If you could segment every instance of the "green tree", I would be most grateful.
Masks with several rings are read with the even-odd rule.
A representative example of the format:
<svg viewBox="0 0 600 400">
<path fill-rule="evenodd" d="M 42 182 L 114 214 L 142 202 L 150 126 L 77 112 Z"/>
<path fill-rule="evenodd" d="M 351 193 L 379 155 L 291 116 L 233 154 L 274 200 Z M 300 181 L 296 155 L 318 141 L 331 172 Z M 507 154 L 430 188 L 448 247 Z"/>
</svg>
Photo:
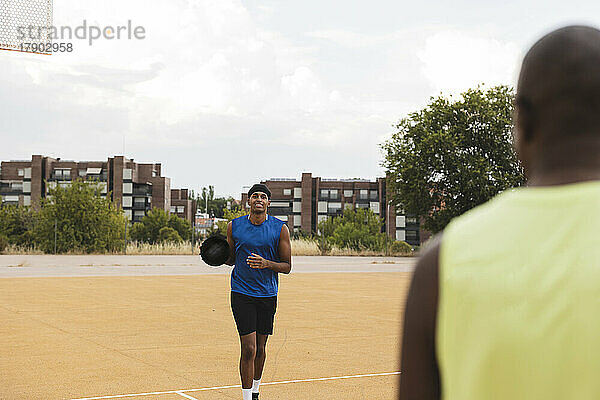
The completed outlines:
<svg viewBox="0 0 600 400">
<path fill-rule="evenodd" d="M 182 238 L 181 237 L 176 230 L 170 227 L 162 227 L 159 232 L 158 241 L 162 243 L 178 243 L 182 242 Z"/>
<path fill-rule="evenodd" d="M 134 224 L 131 229 L 130 233 L 130 237 L 133 241 L 142 242 L 153 244 L 161 242 L 160 235 L 160 230 L 166 227 L 173 229 L 177 233 L 181 240 L 189 241 L 192 237 L 192 229 L 191 225 L 188 221 L 173 214 L 169 215 L 162 209 L 156 208 L 151 210 L 143 217 L 141 221 Z"/>
<path fill-rule="evenodd" d="M 216 230 L 211 231 L 210 234 L 215 233 L 215 232 L 221 234 L 225 236 L 227 235 L 227 229 L 228 223 L 234 219 L 248 214 L 248 212 L 242 208 L 232 209 L 227 209 L 226 207 L 223 211 L 223 217 L 227 221 L 217 221 L 217 226 Z"/>
<path fill-rule="evenodd" d="M 209 185 L 208 188 L 204 187 L 202 189 L 202 194 L 197 198 L 197 202 L 198 210 L 203 213 L 207 213 L 207 204 L 208 206 L 208 210 L 210 210 L 210 203 L 213 201 L 214 197 L 214 187 L 211 185 Z"/>
<path fill-rule="evenodd" d="M 100 196 L 101 188 L 93 183 L 76 180 L 66 187 L 57 186 L 49 191 L 49 196 L 41 201 L 37 222 L 34 229 L 34 235 L 36 242 L 45 253 L 53 253 L 56 245 L 56 253 L 62 253 L 72 251 L 88 253 L 119 251 L 125 247 L 125 229 L 127 221 L 121 209 L 117 208 L 111 201 Z"/>
<path fill-rule="evenodd" d="M 36 214 L 31 207 L 11 205 L 2 205 L 0 208 L 0 234 L 3 234 L 7 239 L 9 244 L 14 244 L 19 246 L 32 247 L 34 242 L 33 231 L 35 224 Z"/>
<path fill-rule="evenodd" d="M 202 195 L 197 197 L 197 207 L 200 212 L 204 213 L 208 213 L 209 216 L 219 218 L 224 218 L 224 210 L 234 208 L 234 199 L 231 197 L 215 197 L 214 187 L 210 185 L 207 189 L 205 186 L 202 190 Z"/>
<path fill-rule="evenodd" d="M 324 237 L 328 245 L 334 245 L 341 248 L 349 248 L 357 250 L 362 250 L 366 249 L 375 250 L 382 250 L 385 240 L 385 233 L 381 233 L 382 223 L 380 218 L 369 209 L 347 209 L 342 216 L 331 218 L 324 220 L 319 223 L 319 231 Z"/>
<path fill-rule="evenodd" d="M 436 233 L 444 229 L 451 219 L 485 202 L 503 190 L 524 184 L 525 177 L 512 145 L 512 120 L 514 97 L 512 89 L 506 86 L 496 86 L 485 91 L 480 87 L 466 91 L 456 100 L 440 97 L 433 99 L 429 105 L 401 120 L 397 126 L 398 132 L 382 145 L 385 155 L 383 163 L 388 176 L 388 190 L 392 203 L 405 212 L 424 219 L 424 228 Z"/>
<path fill-rule="evenodd" d="M 181 240 L 187 241 L 191 241 L 192 239 L 193 230 L 192 226 L 188 220 L 181 218 L 174 214 L 170 214 L 167 225 L 171 228 L 177 233 Z"/>
</svg>

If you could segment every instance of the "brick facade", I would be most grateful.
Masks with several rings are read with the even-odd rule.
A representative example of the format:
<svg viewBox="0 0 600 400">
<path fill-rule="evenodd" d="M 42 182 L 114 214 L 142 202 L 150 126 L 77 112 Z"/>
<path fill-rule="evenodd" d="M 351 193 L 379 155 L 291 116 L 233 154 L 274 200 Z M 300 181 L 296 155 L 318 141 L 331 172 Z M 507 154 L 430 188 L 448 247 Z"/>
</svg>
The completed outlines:
<svg viewBox="0 0 600 400">
<path fill-rule="evenodd" d="M 345 208 L 369 208 L 383 220 L 382 232 L 386 232 L 393 239 L 404 240 L 413 245 L 420 245 L 420 238 L 419 223 L 413 223 L 404 215 L 397 215 L 395 207 L 389 205 L 387 193 L 386 178 L 378 178 L 374 181 L 362 179 L 324 179 L 320 177 L 314 177 L 310 172 L 304 172 L 299 180 L 289 179 L 271 179 L 260 182 L 268 186 L 272 193 L 271 204 L 269 208 L 269 213 L 287 222 L 290 232 L 317 232 L 318 223 L 325 218 L 341 216 Z M 242 193 L 242 204 L 247 208 L 247 193 Z"/>
<path fill-rule="evenodd" d="M 7 161 L 2 161 L 0 165 L 0 195 L 3 203 L 37 206 L 41 198 L 45 197 L 51 187 L 58 185 L 67 185 L 74 180 L 79 179 L 98 181 L 104 187 L 102 196 L 110 195 L 114 203 L 123 209 L 127 217 L 134 222 L 140 220 L 151 208 L 160 208 L 169 213 L 171 208 L 171 197 L 170 178 L 161 176 L 161 164 L 137 163 L 123 156 L 110 157 L 105 161 L 70 161 L 38 155 L 33 155 L 31 160 Z M 187 220 L 194 225 L 194 212 L 190 207 L 190 211 L 185 213 Z"/>
</svg>

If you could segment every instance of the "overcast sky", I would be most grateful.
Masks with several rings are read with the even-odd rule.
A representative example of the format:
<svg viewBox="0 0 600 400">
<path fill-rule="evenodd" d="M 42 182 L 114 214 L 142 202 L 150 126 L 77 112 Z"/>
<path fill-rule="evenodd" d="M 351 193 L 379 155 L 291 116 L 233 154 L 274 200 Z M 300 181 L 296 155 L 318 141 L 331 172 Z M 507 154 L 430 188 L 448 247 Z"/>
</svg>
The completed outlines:
<svg viewBox="0 0 600 400">
<path fill-rule="evenodd" d="M 78 27 L 85 18 L 88 25 L 107 26 L 125 25 L 130 19 L 134 26 L 144 26 L 145 40 L 97 40 L 91 46 L 84 40 L 62 40 L 73 43 L 74 52 L 45 56 L 0 51 L 0 160 L 30 159 L 32 153 L 77 160 L 102 160 L 122 153 L 138 162 L 162 162 L 164 175 L 171 178 L 171 188 L 189 188 L 198 192 L 203 186 L 214 185 L 216 194 L 240 197 L 241 187 L 274 177 L 299 178 L 302 172 L 328 178 L 373 178 L 384 175 L 379 145 L 394 132 L 393 125 L 403 116 L 424 106 L 432 95 L 456 93 L 484 82 L 486 86 L 515 83 L 519 63 L 525 51 L 541 35 L 561 25 L 577 23 L 600 25 L 600 2 L 522 1 L 487 2 L 458 0 L 450 2 L 346 1 L 132 0 L 60 0 L 54 2 L 54 26 Z"/>
</svg>

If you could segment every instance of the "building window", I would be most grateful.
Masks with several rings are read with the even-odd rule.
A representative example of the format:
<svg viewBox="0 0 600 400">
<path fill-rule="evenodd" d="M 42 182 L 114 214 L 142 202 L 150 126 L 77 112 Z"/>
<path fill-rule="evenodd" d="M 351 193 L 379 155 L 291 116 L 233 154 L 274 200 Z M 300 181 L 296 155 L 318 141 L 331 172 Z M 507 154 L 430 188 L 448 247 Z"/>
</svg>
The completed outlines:
<svg viewBox="0 0 600 400">
<path fill-rule="evenodd" d="M 184 213 L 185 211 L 185 207 L 183 206 L 177 206 L 177 213 Z"/>
<path fill-rule="evenodd" d="M 292 189 L 283 189 L 283 193 L 286 197 L 287 196 L 292 194 Z"/>
<path fill-rule="evenodd" d="M 325 201 L 319 201 L 318 204 L 318 213 L 326 213 L 328 208 L 328 203 Z"/>
<path fill-rule="evenodd" d="M 29 167 L 24 169 L 24 178 L 27 179 L 31 179 L 31 167 Z"/>
<path fill-rule="evenodd" d="M 31 182 L 29 181 L 25 181 L 27 182 L 23 182 L 23 192 L 26 193 L 31 193 Z"/>
<path fill-rule="evenodd" d="M 19 177 L 23 177 L 24 175 L 24 169 L 18 169 L 18 175 Z"/>
<path fill-rule="evenodd" d="M 301 198 L 302 196 L 302 189 L 300 188 L 294 188 L 294 198 Z"/>
<path fill-rule="evenodd" d="M 289 202 L 285 201 L 272 201 L 270 205 L 270 207 L 289 207 Z"/>
<path fill-rule="evenodd" d="M 301 216 L 299 215 L 294 215 L 293 219 L 293 223 L 294 227 L 300 227 L 301 225 Z"/>
<path fill-rule="evenodd" d="M 301 202 L 296 201 L 294 202 L 293 203 L 293 210 L 291 210 L 295 213 L 300 213 L 301 211 Z"/>
<path fill-rule="evenodd" d="M 356 207 L 362 209 L 366 209 L 370 207 L 370 204 L 366 203 L 358 203 L 357 202 Z"/>
<path fill-rule="evenodd" d="M 379 214 L 380 210 L 379 211 L 380 206 L 378 202 L 370 202 L 370 208 L 375 214 Z"/>
<path fill-rule="evenodd" d="M 329 190 L 325 189 L 323 189 L 319 192 L 321 192 L 321 198 L 328 198 L 329 196 Z"/>
<path fill-rule="evenodd" d="M 417 224 L 417 218 L 415 217 L 406 217 L 406 224 Z"/>
<path fill-rule="evenodd" d="M 7 196 L 2 196 L 2 201 L 5 202 L 18 202 L 19 200 L 19 196 L 17 195 L 5 195 Z"/>
<path fill-rule="evenodd" d="M 368 198 L 368 190 L 360 190 L 359 194 L 359 198 L 363 200 Z"/>
<path fill-rule="evenodd" d="M 277 216 L 278 219 L 284 222 L 287 222 L 288 220 L 288 216 Z"/>
<path fill-rule="evenodd" d="M 406 235 L 404 230 L 396 230 L 396 240 L 401 241 L 405 241 L 406 239 Z"/>
<path fill-rule="evenodd" d="M 78 172 L 78 176 L 81 177 L 85 177 L 86 175 L 86 169 L 79 169 Z"/>
<path fill-rule="evenodd" d="M 123 199 L 123 204 L 122 202 L 123 207 L 132 207 L 132 197 L 130 196 L 124 196 Z"/>
<path fill-rule="evenodd" d="M 123 172 L 123 179 L 126 180 L 131 180 L 132 178 L 132 169 L 124 169 Z"/>
<path fill-rule="evenodd" d="M 123 183 L 123 194 L 132 194 L 133 190 L 133 184 L 131 183 Z"/>
<path fill-rule="evenodd" d="M 338 190 L 336 189 L 331 189 L 329 192 L 329 197 L 332 199 L 337 199 L 338 197 Z"/>
<path fill-rule="evenodd" d="M 378 198 L 378 191 L 376 190 L 370 190 L 370 199 L 373 200 L 377 200 Z"/>
<path fill-rule="evenodd" d="M 415 241 L 419 240 L 418 239 L 418 232 L 413 230 L 407 230 L 406 233 L 406 240 Z"/>
<path fill-rule="evenodd" d="M 170 212 L 172 213 L 176 213 L 176 206 L 171 206 L 170 208 Z"/>
<path fill-rule="evenodd" d="M 23 191 L 23 182 L 12 182 L 10 185 L 11 190 L 18 191 Z"/>
<path fill-rule="evenodd" d="M 53 172 L 53 177 L 56 179 L 70 179 L 71 177 L 70 169 L 54 169 Z"/>
<path fill-rule="evenodd" d="M 23 197 L 23 205 L 28 206 L 32 205 L 31 204 L 31 196 L 27 195 Z"/>
<path fill-rule="evenodd" d="M 349 202 L 346 202 L 344 205 L 344 209 L 352 209 L 354 208 L 353 203 Z"/>
<path fill-rule="evenodd" d="M 341 210 L 342 206 L 340 202 L 332 202 L 328 203 L 328 212 L 331 213 L 335 213 Z"/>
<path fill-rule="evenodd" d="M 344 190 L 344 197 L 352 197 L 353 195 L 353 190 Z"/>
<path fill-rule="evenodd" d="M 124 210 L 124 214 L 128 220 L 131 220 L 132 218 L 132 210 L 130 209 L 126 209 L 128 210 Z"/>
<path fill-rule="evenodd" d="M 396 227 L 400 227 L 404 228 L 406 225 L 406 217 L 404 216 L 396 216 Z"/>
</svg>

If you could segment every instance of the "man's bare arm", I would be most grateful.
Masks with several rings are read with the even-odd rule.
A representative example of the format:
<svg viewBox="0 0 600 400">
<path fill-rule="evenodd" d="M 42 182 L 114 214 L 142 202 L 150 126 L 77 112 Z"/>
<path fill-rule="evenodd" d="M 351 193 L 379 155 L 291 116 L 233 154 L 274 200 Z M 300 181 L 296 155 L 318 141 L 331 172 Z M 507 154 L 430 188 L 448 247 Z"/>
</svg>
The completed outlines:
<svg viewBox="0 0 600 400">
<path fill-rule="evenodd" d="M 230 250 L 230 254 L 228 260 L 224 263 L 231 266 L 235 264 L 235 243 L 232 236 L 232 222 L 229 222 L 227 229 L 227 239 L 229 246 Z"/>
<path fill-rule="evenodd" d="M 441 396 L 440 380 L 435 345 L 438 296 L 438 287 L 439 253 L 441 237 L 436 237 L 434 242 L 424 253 L 418 262 L 414 272 L 405 308 L 402 347 L 400 383 L 399 400 L 438 400 Z"/>
</svg>

